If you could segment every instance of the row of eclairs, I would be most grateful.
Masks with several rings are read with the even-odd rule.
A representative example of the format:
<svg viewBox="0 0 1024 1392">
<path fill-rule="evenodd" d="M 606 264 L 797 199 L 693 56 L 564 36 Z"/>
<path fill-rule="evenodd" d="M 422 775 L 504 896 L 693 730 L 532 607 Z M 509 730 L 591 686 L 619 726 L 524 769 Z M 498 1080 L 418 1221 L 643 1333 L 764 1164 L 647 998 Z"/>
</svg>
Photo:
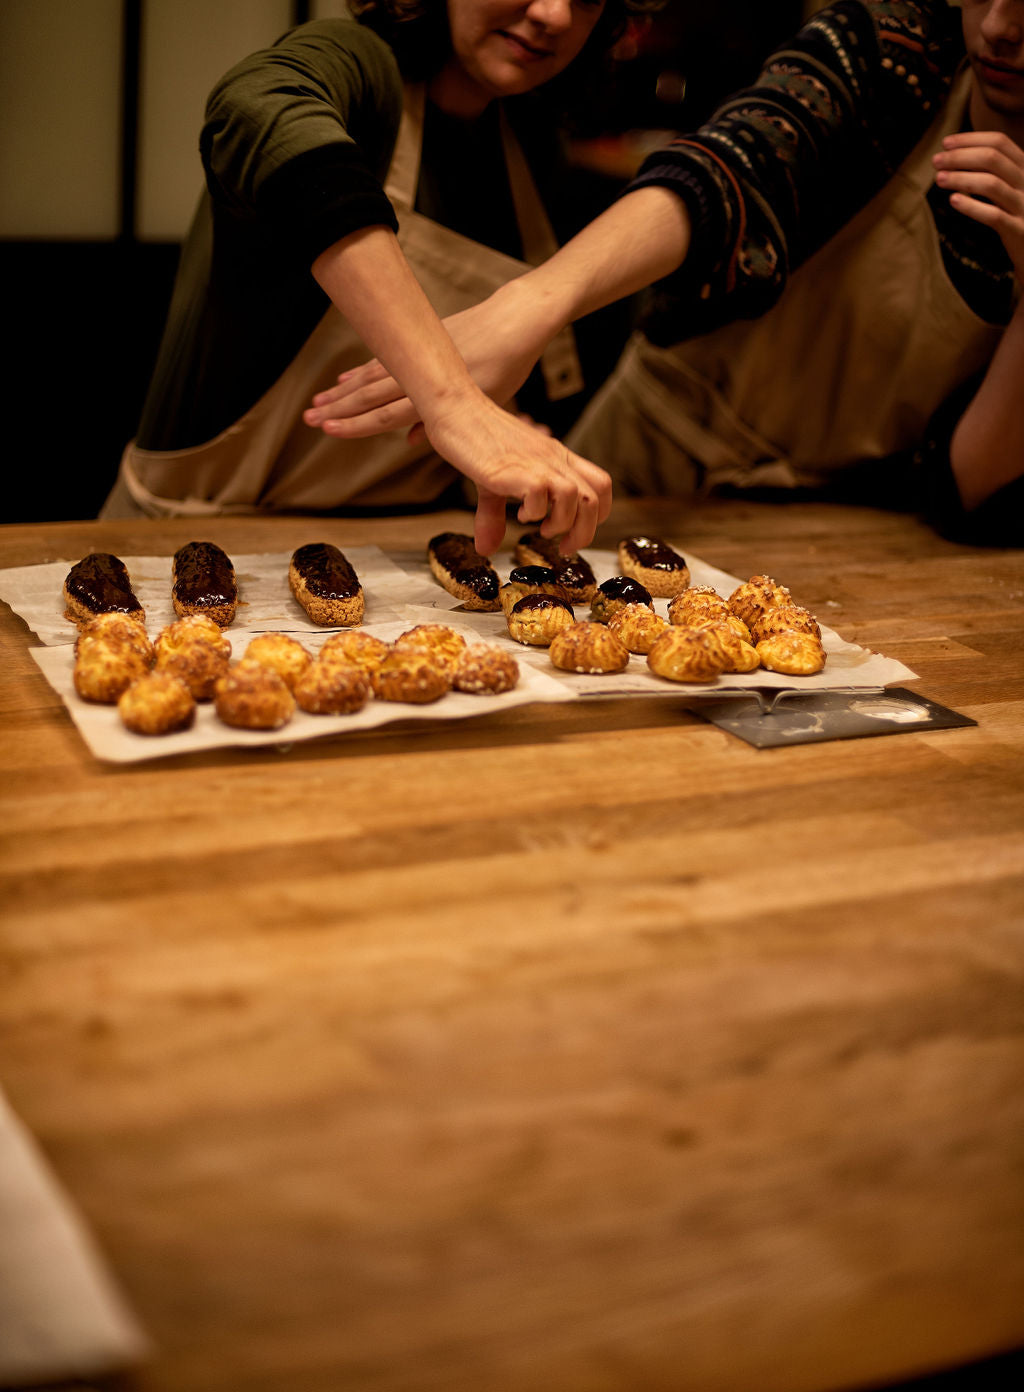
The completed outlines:
<svg viewBox="0 0 1024 1392">
<path fill-rule="evenodd" d="M 235 662 L 229 636 L 239 601 L 234 565 L 224 550 L 210 541 L 191 541 L 171 558 L 169 581 L 175 618 L 151 638 L 125 562 L 110 553 L 91 553 L 71 568 L 63 587 L 65 614 L 77 625 L 73 677 L 76 694 L 85 701 L 117 706 L 124 728 L 143 736 L 183 730 L 194 721 L 197 704 L 210 702 L 218 720 L 237 729 L 279 730 L 300 710 L 316 715 L 354 714 L 372 699 L 425 705 L 455 691 L 476 695 L 500 694 L 516 687 L 521 673 L 513 652 L 496 644 L 472 640 L 446 623 L 418 623 L 390 643 L 364 630 L 365 592 L 355 569 L 340 549 L 326 542 L 311 542 L 294 550 L 287 567 L 290 591 L 312 624 L 332 631 L 315 654 L 292 634 L 257 632 Z M 469 612 L 503 612 L 511 640 L 545 650 L 559 671 L 593 674 L 622 672 L 638 657 L 661 679 L 706 684 L 725 674 L 766 669 L 800 677 L 822 670 L 826 656 L 816 618 L 784 587 L 766 575 L 754 575 L 726 596 L 705 585 L 693 585 L 686 559 L 661 538 L 625 537 L 617 546 L 619 573 L 600 583 L 582 554 L 562 555 L 557 542 L 536 531 L 521 535 L 505 580 L 463 533 L 443 532 L 429 539 L 426 557 L 435 580 Z M 655 599 L 668 600 L 666 614 L 656 612 Z"/>
</svg>

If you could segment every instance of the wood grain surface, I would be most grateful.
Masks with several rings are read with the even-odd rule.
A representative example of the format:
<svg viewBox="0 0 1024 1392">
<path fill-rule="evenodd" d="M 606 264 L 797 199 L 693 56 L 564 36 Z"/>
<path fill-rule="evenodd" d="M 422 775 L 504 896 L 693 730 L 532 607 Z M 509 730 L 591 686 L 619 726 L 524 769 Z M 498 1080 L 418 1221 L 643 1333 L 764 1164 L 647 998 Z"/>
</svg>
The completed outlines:
<svg viewBox="0 0 1024 1392">
<path fill-rule="evenodd" d="M 733 574 L 772 573 L 846 638 L 902 660 L 919 675 L 913 689 L 977 720 L 977 727 L 757 751 L 702 720 L 674 696 L 530 707 L 423 730 L 412 724 L 275 752 L 220 751 L 130 767 L 96 762 L 30 657 L 27 625 L 1 609 L 0 1082 L 90 1224 L 156 1349 L 128 1384 L 141 1392 L 817 1392 L 886 1382 L 1024 1344 L 1024 558 L 948 545 L 910 517 L 819 505 L 709 504 L 693 512 L 654 502 L 621 506 L 598 540 L 651 531 Z M 0 528 L 5 566 L 79 557 L 90 549 L 166 555 L 200 533 L 233 552 L 285 551 L 306 540 L 416 548 L 464 514 L 379 519 L 60 524 Z"/>
</svg>

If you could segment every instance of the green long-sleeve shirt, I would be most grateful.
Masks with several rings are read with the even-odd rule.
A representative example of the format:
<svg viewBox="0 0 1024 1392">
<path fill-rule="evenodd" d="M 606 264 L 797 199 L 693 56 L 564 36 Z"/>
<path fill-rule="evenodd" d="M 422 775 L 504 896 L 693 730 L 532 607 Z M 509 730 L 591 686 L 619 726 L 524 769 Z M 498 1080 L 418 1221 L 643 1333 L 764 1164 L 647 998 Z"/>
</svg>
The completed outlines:
<svg viewBox="0 0 1024 1392">
<path fill-rule="evenodd" d="M 207 186 L 184 246 L 162 342 L 136 438 L 142 449 L 171 450 L 206 443 L 243 415 L 288 366 L 327 308 L 328 301 L 310 273 L 311 264 L 322 251 L 349 233 L 371 225 L 397 226 L 394 210 L 382 191 L 402 112 L 402 76 L 390 47 L 369 28 L 345 18 L 306 23 L 237 64 L 219 81 L 209 98 L 199 145 Z M 468 123 L 446 115 L 427 102 L 417 210 L 475 240 L 514 256 L 522 255 L 494 107 Z M 558 232 L 572 231 L 571 210 L 559 205 L 552 133 L 527 98 L 506 105 Z"/>
</svg>

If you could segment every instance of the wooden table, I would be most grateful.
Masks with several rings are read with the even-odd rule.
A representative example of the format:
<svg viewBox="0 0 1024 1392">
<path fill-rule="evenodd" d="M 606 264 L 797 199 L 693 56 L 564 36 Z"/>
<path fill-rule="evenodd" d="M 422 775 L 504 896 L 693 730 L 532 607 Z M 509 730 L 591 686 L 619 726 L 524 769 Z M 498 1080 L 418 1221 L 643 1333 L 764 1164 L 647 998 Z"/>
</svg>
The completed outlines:
<svg viewBox="0 0 1024 1392">
<path fill-rule="evenodd" d="M 129 1382 L 141 1392 L 820 1392 L 907 1376 L 1024 1344 L 1024 554 L 955 548 L 910 519 L 855 509 L 722 502 L 691 513 L 658 504 L 623 506 L 598 540 L 654 530 L 732 574 L 773 573 L 845 637 L 902 660 L 920 675 L 913 689 L 977 719 L 977 727 L 757 751 L 683 709 L 676 695 L 532 707 L 421 731 L 410 726 L 273 753 L 221 752 L 118 768 L 94 761 L 30 657 L 26 625 L 2 612 L 2 1084 L 90 1223 L 158 1352 Z M 79 556 L 89 549 L 162 555 L 200 532 L 234 551 L 284 551 L 311 537 L 308 520 L 29 525 L 0 529 L 6 566 Z M 416 546 L 464 516 L 322 523 L 338 545 Z"/>
</svg>

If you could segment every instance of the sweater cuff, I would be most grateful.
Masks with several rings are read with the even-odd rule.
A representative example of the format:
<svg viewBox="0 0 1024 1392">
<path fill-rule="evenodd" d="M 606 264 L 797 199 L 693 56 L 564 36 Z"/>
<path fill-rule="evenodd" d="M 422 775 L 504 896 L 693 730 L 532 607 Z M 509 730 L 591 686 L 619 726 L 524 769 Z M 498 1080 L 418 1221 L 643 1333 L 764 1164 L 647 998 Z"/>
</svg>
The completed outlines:
<svg viewBox="0 0 1024 1392">
<path fill-rule="evenodd" d="M 365 227 L 383 225 L 397 232 L 398 219 L 377 178 L 367 169 L 354 145 L 338 143 L 305 152 L 280 167 L 263 182 L 258 194 L 257 215 L 266 222 L 285 250 L 309 265 L 330 246 L 343 237 Z"/>
<path fill-rule="evenodd" d="M 655 151 L 646 159 L 625 192 L 648 186 L 665 187 L 678 196 L 685 205 L 690 222 L 690 242 L 684 263 L 658 283 L 669 294 L 704 297 L 709 294 L 715 268 L 727 235 L 727 219 L 721 201 L 711 196 L 706 169 L 682 157 L 674 158 L 669 151 Z"/>
</svg>

